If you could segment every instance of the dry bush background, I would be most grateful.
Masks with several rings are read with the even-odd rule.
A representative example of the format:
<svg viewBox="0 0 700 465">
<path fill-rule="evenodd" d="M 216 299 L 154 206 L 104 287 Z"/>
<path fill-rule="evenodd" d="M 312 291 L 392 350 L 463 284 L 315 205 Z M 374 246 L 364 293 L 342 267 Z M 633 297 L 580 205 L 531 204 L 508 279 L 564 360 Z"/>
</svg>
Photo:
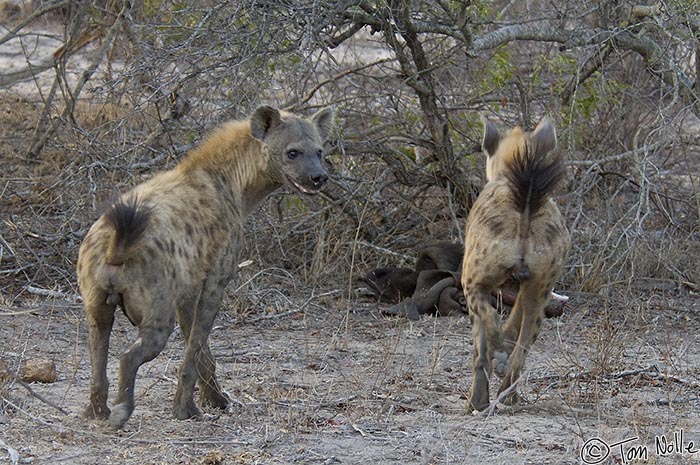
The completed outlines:
<svg viewBox="0 0 700 465">
<path fill-rule="evenodd" d="M 379 0 L 204 2 L 142 0 L 133 2 L 97 1 L 4 2 L 0 6 L 0 112 L 0 306 L 15 309 L 47 297 L 72 301 L 77 294 L 74 266 L 80 241 L 103 207 L 116 194 L 173 165 L 219 121 L 247 116 L 258 104 L 270 104 L 307 114 L 327 104 L 336 107 L 338 125 L 326 154 L 333 181 L 320 198 L 302 199 L 286 191 L 275 193 L 250 220 L 243 260 L 253 260 L 230 290 L 226 305 L 241 314 L 282 313 L 311 294 L 337 296 L 332 306 L 347 312 L 358 306 L 355 279 L 377 265 L 410 265 L 415 247 L 429 240 L 459 240 L 469 207 L 483 183 L 479 113 L 508 125 L 534 126 L 545 113 L 557 121 L 560 148 L 568 161 L 569 175 L 558 196 L 574 241 L 560 289 L 599 302 L 602 313 L 584 346 L 594 352 L 583 364 L 581 352 L 562 350 L 564 360 L 596 374 L 622 370 L 620 346 L 627 340 L 618 329 L 630 320 L 646 325 L 653 296 L 663 295 L 663 304 L 696 322 L 695 307 L 682 304 L 694 300 L 699 287 L 700 237 L 700 103 L 697 83 L 700 76 L 700 4 L 695 0 L 670 0 L 644 5 L 628 1 L 509 1 Z"/>
<path fill-rule="evenodd" d="M 697 34 L 696 2 L 664 2 L 643 10 L 629 2 L 565 2 L 554 7 L 547 2 L 309 2 L 134 2 L 129 10 L 120 2 L 81 2 L 4 3 L 4 46 L 15 53 L 12 69 L 0 78 L 6 118 L 3 149 L 1 287 L 10 302 L 21 295 L 26 284 L 75 293 L 73 264 L 79 240 L 104 203 L 118 192 L 175 163 L 220 120 L 245 116 L 261 102 L 306 112 L 331 103 L 337 108 L 338 126 L 328 158 L 336 179 L 322 200 L 307 202 L 283 193 L 274 195 L 251 223 L 251 237 L 275 239 L 250 242 L 249 256 L 264 265 L 281 265 L 307 284 L 338 285 L 377 263 L 393 263 L 427 239 L 460 239 L 464 217 L 482 182 L 479 112 L 510 124 L 531 127 L 547 112 L 558 120 L 561 147 L 570 163 L 570 175 L 559 199 L 569 218 L 575 246 L 563 281 L 567 287 L 597 292 L 604 286 L 628 286 L 634 279 L 653 278 L 697 288 L 699 181 L 693 166 L 698 157 Z"/>
</svg>

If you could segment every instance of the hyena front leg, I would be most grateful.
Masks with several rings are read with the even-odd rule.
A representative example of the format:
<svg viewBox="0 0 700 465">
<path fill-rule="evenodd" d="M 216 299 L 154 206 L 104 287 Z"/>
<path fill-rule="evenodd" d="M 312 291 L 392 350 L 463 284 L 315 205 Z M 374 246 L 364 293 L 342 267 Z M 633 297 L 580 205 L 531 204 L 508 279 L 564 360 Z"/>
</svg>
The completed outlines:
<svg viewBox="0 0 700 465">
<path fill-rule="evenodd" d="M 173 416 L 178 419 L 185 419 L 198 416 L 200 412 L 193 399 L 195 381 L 200 380 L 200 386 L 204 386 L 203 397 L 204 403 L 213 403 L 216 407 L 228 402 L 222 394 L 215 376 L 214 368 L 215 364 L 208 345 L 208 339 L 223 296 L 223 287 L 215 285 L 209 285 L 205 283 L 195 313 L 196 317 L 191 320 L 191 326 L 187 340 L 185 355 L 180 368 L 179 379 L 173 407 Z M 216 281 L 208 277 L 207 281 Z"/>
<path fill-rule="evenodd" d="M 228 406 L 229 400 L 223 393 L 216 378 L 215 369 L 215 362 L 210 350 L 208 339 L 195 361 L 195 368 L 197 375 L 197 383 L 199 387 L 200 397 L 200 401 L 203 406 L 211 406 L 217 408 L 224 409 Z M 193 310 L 198 304 L 194 303 L 190 306 L 182 307 L 178 309 L 178 320 L 184 336 L 186 344 L 188 344 L 193 324 Z"/>
</svg>

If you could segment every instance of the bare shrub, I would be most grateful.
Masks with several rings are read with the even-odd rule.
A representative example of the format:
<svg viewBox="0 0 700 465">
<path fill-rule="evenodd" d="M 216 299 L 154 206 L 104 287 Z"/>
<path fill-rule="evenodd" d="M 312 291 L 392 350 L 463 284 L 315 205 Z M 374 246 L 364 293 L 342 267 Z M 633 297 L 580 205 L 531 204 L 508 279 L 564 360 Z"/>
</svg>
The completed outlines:
<svg viewBox="0 0 700 465">
<path fill-rule="evenodd" d="M 0 30 L 0 45 L 24 58 L 17 72 L 0 75 L 0 90 L 6 121 L 1 161 L 0 287 L 13 299 L 24 294 L 27 283 L 62 292 L 74 292 L 76 246 L 99 211 L 116 193 L 173 164 L 219 121 L 244 115 L 261 102 L 305 112 L 333 103 L 341 120 L 328 160 L 335 179 L 314 208 L 284 193 L 273 195 L 250 223 L 245 259 L 253 259 L 257 270 L 279 265 L 303 284 L 351 290 L 354 278 L 375 265 L 408 263 L 415 247 L 428 239 L 460 240 L 466 215 L 483 182 L 483 161 L 478 149 L 478 112 L 492 114 L 507 126 L 517 123 L 529 128 L 547 112 L 558 120 L 562 147 L 569 162 L 569 177 L 558 198 L 573 234 L 573 249 L 563 281 L 564 287 L 604 293 L 613 286 L 633 290 L 638 279 L 648 277 L 675 282 L 678 289 L 697 289 L 698 177 L 692 161 L 699 153 L 697 25 L 691 2 L 676 2 L 660 8 L 639 9 L 633 2 L 533 2 L 334 1 L 330 2 L 209 2 L 37 2 L 34 9 L 7 12 L 7 26 Z"/>
</svg>

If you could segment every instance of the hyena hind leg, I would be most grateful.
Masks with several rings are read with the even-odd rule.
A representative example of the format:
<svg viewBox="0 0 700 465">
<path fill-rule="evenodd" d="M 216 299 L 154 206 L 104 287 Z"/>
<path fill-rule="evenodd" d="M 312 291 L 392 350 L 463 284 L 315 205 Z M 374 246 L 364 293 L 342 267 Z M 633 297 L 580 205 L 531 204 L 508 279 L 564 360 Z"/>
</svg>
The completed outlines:
<svg viewBox="0 0 700 465">
<path fill-rule="evenodd" d="M 183 360 L 180 369 L 179 378 L 173 406 L 173 416 L 178 419 L 185 419 L 197 416 L 201 413 L 195 404 L 193 398 L 195 382 L 200 381 L 200 386 L 205 385 L 203 393 L 205 403 L 212 401 L 221 405 L 225 399 L 215 379 L 214 366 L 214 361 L 208 346 L 208 338 L 214 323 L 223 295 L 223 287 L 215 285 L 216 278 L 207 278 L 211 282 L 205 283 L 198 303 L 196 312 L 197 318 L 192 320 Z"/>
<path fill-rule="evenodd" d="M 510 388 L 519 379 L 531 346 L 538 338 L 544 315 L 544 309 L 549 298 L 550 285 L 528 281 L 522 283 L 512 312 L 521 322 L 513 322 L 510 326 L 511 320 L 507 321 L 506 327 L 514 328 L 519 326 L 519 331 L 510 356 L 508 366 L 499 389 L 499 394 Z M 510 335 L 515 336 L 514 330 Z"/>
<path fill-rule="evenodd" d="M 508 352 L 506 349 L 501 331 L 500 317 L 497 311 L 491 304 L 490 292 L 483 289 L 475 288 L 465 288 L 465 292 L 467 299 L 469 310 L 475 314 L 475 318 L 480 320 L 480 329 L 486 339 L 486 350 L 479 355 L 484 359 L 480 362 L 488 369 L 489 378 L 494 370 L 501 376 L 506 371 L 508 362 Z"/>
<path fill-rule="evenodd" d="M 196 363 L 198 378 L 197 382 L 200 392 L 200 403 L 204 406 L 208 406 L 224 410 L 229 404 L 229 400 L 222 390 L 217 380 L 215 371 L 216 365 L 208 343 L 202 349 Z"/>
<path fill-rule="evenodd" d="M 135 378 L 140 365 L 154 359 L 163 349 L 173 328 L 173 321 L 163 325 L 140 327 L 138 336 L 135 342 L 121 355 L 119 371 L 119 393 L 109 419 L 111 425 L 118 430 L 124 425 L 131 415 L 134 409 L 134 396 Z"/>
<path fill-rule="evenodd" d="M 89 419 L 109 419 L 110 411 L 107 405 L 109 382 L 107 376 L 107 365 L 109 342 L 114 319 L 115 306 L 103 303 L 99 304 L 85 301 L 88 325 L 88 342 L 91 365 L 90 398 L 90 402 L 84 412 L 84 416 Z"/>
</svg>

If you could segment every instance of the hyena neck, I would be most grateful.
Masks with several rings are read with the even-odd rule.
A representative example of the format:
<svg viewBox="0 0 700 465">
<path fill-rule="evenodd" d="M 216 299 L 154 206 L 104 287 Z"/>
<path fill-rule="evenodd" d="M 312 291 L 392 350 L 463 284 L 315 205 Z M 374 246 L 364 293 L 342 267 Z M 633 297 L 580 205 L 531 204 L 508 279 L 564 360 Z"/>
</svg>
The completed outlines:
<svg viewBox="0 0 700 465">
<path fill-rule="evenodd" d="M 242 216 L 245 218 L 254 211 L 255 211 L 261 202 L 270 194 L 283 185 L 276 182 L 265 172 L 260 172 L 257 180 L 249 183 L 244 187 L 241 193 Z"/>
<path fill-rule="evenodd" d="M 177 168 L 194 176 L 203 174 L 217 190 L 217 194 L 231 198 L 232 202 L 224 202 L 232 206 L 238 206 L 236 214 L 245 218 L 272 192 L 282 186 L 269 175 L 269 156 L 262 143 L 251 136 L 249 122 L 228 122 L 214 132 L 198 147 L 192 150 L 185 159 L 184 158 Z"/>
</svg>

